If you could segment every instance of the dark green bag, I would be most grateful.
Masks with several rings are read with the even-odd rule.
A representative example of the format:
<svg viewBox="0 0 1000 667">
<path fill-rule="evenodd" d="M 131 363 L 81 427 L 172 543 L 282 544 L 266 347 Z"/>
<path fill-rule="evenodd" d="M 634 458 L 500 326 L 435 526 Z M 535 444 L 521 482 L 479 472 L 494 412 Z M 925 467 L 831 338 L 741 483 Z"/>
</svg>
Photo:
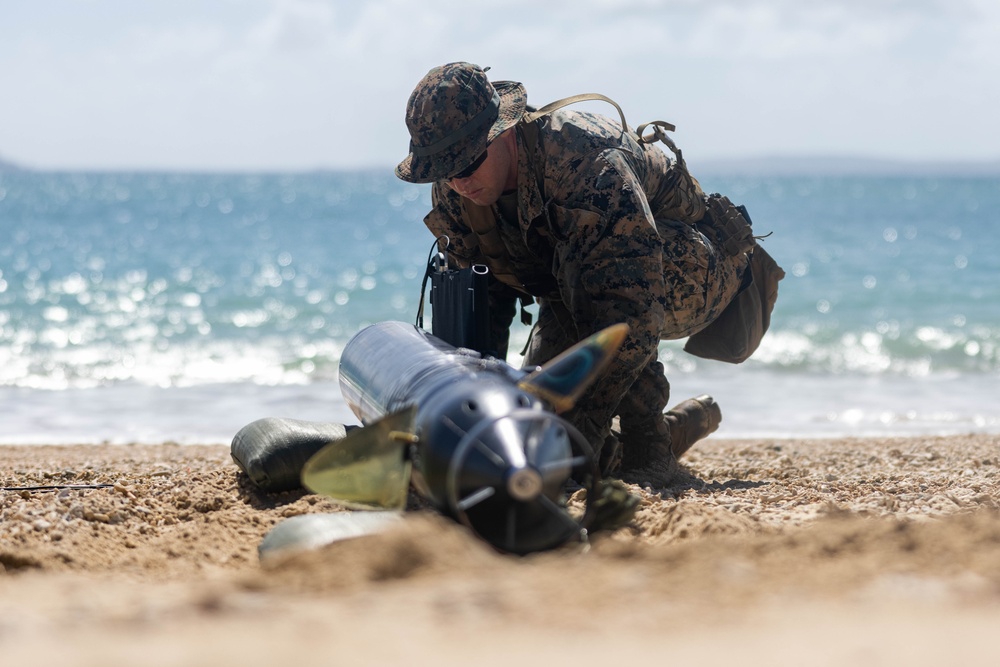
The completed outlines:
<svg viewBox="0 0 1000 667">
<path fill-rule="evenodd" d="M 758 243 L 750 253 L 750 260 L 741 289 L 717 319 L 705 328 L 690 337 L 684 347 L 684 351 L 699 357 L 733 363 L 741 363 L 751 356 L 758 347 L 769 326 L 771 316 L 778 294 L 778 283 L 786 274 L 775 261 Z"/>
</svg>

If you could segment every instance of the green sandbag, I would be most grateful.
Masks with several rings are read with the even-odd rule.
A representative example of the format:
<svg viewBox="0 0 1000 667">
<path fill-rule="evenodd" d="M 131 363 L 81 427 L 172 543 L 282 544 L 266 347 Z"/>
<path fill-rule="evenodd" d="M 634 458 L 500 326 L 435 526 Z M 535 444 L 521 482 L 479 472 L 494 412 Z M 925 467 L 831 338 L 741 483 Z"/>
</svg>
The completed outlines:
<svg viewBox="0 0 1000 667">
<path fill-rule="evenodd" d="M 234 437 L 231 447 L 231 456 L 237 465 L 257 487 L 266 492 L 277 492 L 301 489 L 301 470 L 310 457 L 331 441 L 342 439 L 349 430 L 357 427 L 344 425 L 339 423 L 315 422 L 283 418 L 264 418 L 246 425 Z"/>
</svg>

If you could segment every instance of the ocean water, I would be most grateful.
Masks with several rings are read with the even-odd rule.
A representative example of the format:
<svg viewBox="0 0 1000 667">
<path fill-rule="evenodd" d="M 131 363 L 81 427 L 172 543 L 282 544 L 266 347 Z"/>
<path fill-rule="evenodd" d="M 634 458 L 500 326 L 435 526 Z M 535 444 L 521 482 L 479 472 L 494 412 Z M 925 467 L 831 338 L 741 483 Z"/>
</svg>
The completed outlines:
<svg viewBox="0 0 1000 667">
<path fill-rule="evenodd" d="M 388 170 L 351 173 L 247 174 L 62 173 L 0 172 L 0 443 L 229 442 L 242 425 L 267 416 L 356 423 L 336 385 L 339 354 L 353 333 L 369 323 L 389 319 L 413 322 L 419 298 L 420 277 L 432 240 L 420 221 L 429 205 L 429 188 L 398 182 Z M 1000 358 L 1000 178 L 942 176 L 717 176 L 699 175 L 704 187 L 746 204 L 768 250 L 787 270 L 770 331 L 755 356 L 740 367 L 701 360 L 682 352 L 682 341 L 660 346 L 676 400 L 706 392 L 714 395 L 724 409 L 721 437 L 813 437 L 844 435 L 1000 432 L 1000 409 L 996 399 Z M 527 328 L 516 329 L 515 342 L 525 341 Z"/>
</svg>

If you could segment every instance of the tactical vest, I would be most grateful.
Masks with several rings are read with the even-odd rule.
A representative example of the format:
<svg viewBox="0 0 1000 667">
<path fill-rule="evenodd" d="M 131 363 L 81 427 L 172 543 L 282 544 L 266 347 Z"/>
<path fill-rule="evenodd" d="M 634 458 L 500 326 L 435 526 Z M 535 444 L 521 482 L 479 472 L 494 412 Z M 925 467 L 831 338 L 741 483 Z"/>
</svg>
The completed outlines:
<svg viewBox="0 0 1000 667">
<path fill-rule="evenodd" d="M 661 140 L 674 155 L 682 178 L 687 179 L 683 187 L 692 187 L 693 180 L 688 171 L 681 152 L 665 132 L 676 130 L 674 125 L 661 121 L 642 124 L 633 132 L 629 130 L 623 111 L 617 103 L 605 96 L 593 93 L 572 96 L 555 101 L 535 110 L 525 113 L 515 127 L 521 132 L 529 156 L 533 156 L 537 148 L 539 137 L 539 131 L 535 121 L 542 117 L 570 104 L 585 101 L 604 101 L 615 107 L 620 117 L 623 136 L 629 135 L 640 144 L 651 144 Z M 507 249 L 497 229 L 497 219 L 492 206 L 480 206 L 462 197 L 461 205 L 463 221 L 477 238 L 480 252 L 487 258 L 493 275 L 501 282 L 524 294 L 529 294 L 518 278 L 514 275 Z M 543 163 L 539 160 L 531 160 L 540 194 L 544 197 Z M 651 127 L 651 134 L 643 135 L 646 127 Z"/>
</svg>

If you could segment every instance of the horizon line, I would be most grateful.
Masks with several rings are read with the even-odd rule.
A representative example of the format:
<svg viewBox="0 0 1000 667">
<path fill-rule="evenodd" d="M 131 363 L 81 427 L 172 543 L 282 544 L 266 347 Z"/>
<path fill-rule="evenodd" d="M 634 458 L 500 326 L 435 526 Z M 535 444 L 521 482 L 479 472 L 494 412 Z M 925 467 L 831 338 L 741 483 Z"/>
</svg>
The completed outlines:
<svg viewBox="0 0 1000 667">
<path fill-rule="evenodd" d="M 902 173 L 942 173 L 1000 174 L 1000 157 L 987 159 L 977 158 L 931 159 L 812 153 L 773 153 L 753 156 L 690 158 L 686 156 L 685 161 L 697 171 L 718 173 L 743 172 L 779 173 L 790 176 L 787 172 L 849 174 L 893 173 L 898 170 Z M 245 167 L 178 167 L 156 166 L 131 167 L 121 166 L 97 167 L 34 167 L 22 162 L 6 159 L 0 153 L 0 172 L 59 173 L 125 173 L 240 174 L 341 172 L 356 172 L 392 170 L 396 164 L 359 164 L 355 166 Z"/>
</svg>

